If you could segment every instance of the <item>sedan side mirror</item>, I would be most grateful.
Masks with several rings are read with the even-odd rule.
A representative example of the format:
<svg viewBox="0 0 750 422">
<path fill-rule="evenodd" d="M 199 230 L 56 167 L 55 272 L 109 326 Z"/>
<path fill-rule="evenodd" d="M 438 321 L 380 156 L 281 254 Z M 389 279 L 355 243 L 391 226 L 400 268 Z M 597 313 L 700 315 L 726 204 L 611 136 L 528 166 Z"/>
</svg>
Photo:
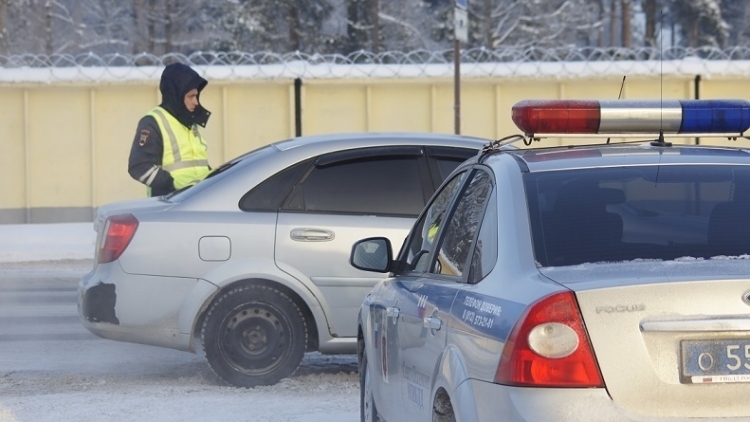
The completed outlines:
<svg viewBox="0 0 750 422">
<path fill-rule="evenodd" d="M 367 271 L 384 273 L 389 272 L 391 265 L 392 247 L 389 239 L 384 237 L 374 237 L 360 240 L 353 245 L 352 251 L 350 257 L 350 264 L 354 267 L 361 270 Z"/>
</svg>

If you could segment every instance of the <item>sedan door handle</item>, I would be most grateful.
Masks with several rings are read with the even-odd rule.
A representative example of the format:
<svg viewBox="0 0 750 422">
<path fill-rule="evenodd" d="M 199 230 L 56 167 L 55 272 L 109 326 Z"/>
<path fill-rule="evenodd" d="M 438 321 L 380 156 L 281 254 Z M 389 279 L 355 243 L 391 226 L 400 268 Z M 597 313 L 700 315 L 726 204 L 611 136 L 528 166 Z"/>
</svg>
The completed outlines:
<svg viewBox="0 0 750 422">
<path fill-rule="evenodd" d="M 428 329 L 438 331 L 436 330 L 440 330 L 442 326 L 442 322 L 439 318 L 435 317 L 425 317 L 423 321 L 423 326 Z"/>
<path fill-rule="evenodd" d="M 334 232 L 329 230 L 324 229 L 312 228 L 296 228 L 291 230 L 290 235 L 291 239 L 296 241 L 311 242 L 332 241 L 335 237 Z"/>
<path fill-rule="evenodd" d="M 387 307 L 386 310 L 386 316 L 390 318 L 395 318 L 396 320 L 399 316 L 400 314 L 400 309 L 397 307 Z"/>
</svg>

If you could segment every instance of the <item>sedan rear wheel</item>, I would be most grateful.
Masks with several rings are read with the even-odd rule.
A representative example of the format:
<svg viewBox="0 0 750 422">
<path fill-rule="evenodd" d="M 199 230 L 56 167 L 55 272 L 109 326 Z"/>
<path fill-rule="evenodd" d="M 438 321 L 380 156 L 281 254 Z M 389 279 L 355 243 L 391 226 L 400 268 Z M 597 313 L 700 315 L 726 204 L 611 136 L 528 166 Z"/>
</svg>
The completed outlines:
<svg viewBox="0 0 750 422">
<path fill-rule="evenodd" d="M 369 370 L 366 352 L 363 352 L 361 363 L 359 370 L 360 380 L 360 404 L 361 422 L 377 422 L 380 420 L 378 414 L 375 404 L 372 391 L 372 378 Z"/>
<path fill-rule="evenodd" d="M 204 351 L 209 364 L 214 372 L 225 381 L 233 385 L 243 387 L 253 387 L 263 385 L 272 385 L 294 373 L 302 360 L 307 342 L 307 333 L 304 318 L 299 308 L 289 296 L 272 287 L 253 285 L 233 289 L 220 296 L 210 308 L 201 332 Z"/>
</svg>

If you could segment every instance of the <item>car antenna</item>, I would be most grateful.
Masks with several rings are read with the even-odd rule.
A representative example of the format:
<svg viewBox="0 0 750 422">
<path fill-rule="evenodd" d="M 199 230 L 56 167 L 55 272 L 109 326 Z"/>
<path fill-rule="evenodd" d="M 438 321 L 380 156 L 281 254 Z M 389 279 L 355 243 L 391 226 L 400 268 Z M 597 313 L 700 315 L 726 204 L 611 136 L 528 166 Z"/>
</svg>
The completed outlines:
<svg viewBox="0 0 750 422">
<path fill-rule="evenodd" d="M 626 79 L 626 75 L 624 75 L 621 83 L 621 87 L 617 99 L 619 100 L 621 99 L 624 87 L 624 84 Z M 610 139 L 612 138 L 608 137 L 606 143 L 606 144 L 610 144 Z"/>
<path fill-rule="evenodd" d="M 663 37 L 661 33 L 661 30 L 663 26 L 663 9 L 660 13 L 660 39 L 659 43 L 660 63 L 660 127 L 659 134 L 658 138 L 650 143 L 653 146 L 664 146 L 668 147 L 672 146 L 672 142 L 665 142 L 664 138 L 663 123 Z M 657 171 L 657 178 L 658 176 L 658 169 Z"/>
<path fill-rule="evenodd" d="M 624 87 L 624 84 L 626 79 L 626 75 L 624 75 L 621 83 L 621 87 L 618 96 L 618 100 L 620 100 L 621 99 Z"/>
</svg>

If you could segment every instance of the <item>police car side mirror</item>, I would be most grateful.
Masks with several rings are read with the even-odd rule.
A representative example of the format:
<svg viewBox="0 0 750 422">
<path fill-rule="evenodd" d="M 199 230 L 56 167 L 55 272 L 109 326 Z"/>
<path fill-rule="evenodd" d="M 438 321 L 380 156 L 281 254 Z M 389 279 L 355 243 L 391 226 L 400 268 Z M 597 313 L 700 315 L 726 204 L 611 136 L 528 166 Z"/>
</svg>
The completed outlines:
<svg viewBox="0 0 750 422">
<path fill-rule="evenodd" d="M 374 237 L 360 240 L 353 245 L 349 261 L 352 266 L 360 270 L 383 273 L 388 273 L 391 266 L 392 247 L 389 239 L 384 237 Z"/>
</svg>

